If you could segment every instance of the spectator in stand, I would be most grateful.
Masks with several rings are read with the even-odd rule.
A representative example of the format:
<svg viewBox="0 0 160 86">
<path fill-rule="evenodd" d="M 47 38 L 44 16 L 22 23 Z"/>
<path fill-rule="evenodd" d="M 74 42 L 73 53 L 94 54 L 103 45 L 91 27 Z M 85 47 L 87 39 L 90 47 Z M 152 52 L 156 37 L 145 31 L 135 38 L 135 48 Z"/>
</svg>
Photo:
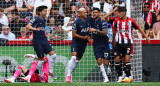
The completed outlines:
<svg viewBox="0 0 160 86">
<path fill-rule="evenodd" d="M 35 0 L 16 0 L 16 6 L 19 13 L 20 11 L 20 17 L 25 18 L 25 17 L 29 17 L 31 19 L 33 15 L 32 13 L 34 8 L 34 4 Z"/>
<path fill-rule="evenodd" d="M 104 1 L 106 0 L 98 0 L 100 1 L 96 1 L 93 5 L 94 8 L 98 8 L 102 11 L 101 12 L 109 13 L 110 11 L 111 9 L 112 11 L 112 6 L 110 5 L 106 2 Z"/>
<path fill-rule="evenodd" d="M 55 21 L 54 17 L 50 17 L 48 21 L 48 24 L 45 28 L 46 35 L 48 36 L 55 30 L 56 26 L 55 25 Z"/>
<path fill-rule="evenodd" d="M 95 3 L 95 0 L 72 0 L 71 3 L 71 8 L 72 12 L 74 12 L 80 8 L 83 7 L 86 9 L 87 9 L 88 12 L 91 7 L 92 7 L 94 1 Z"/>
<path fill-rule="evenodd" d="M 156 15 L 151 11 L 150 10 L 150 3 L 145 3 L 143 9 L 143 18 L 145 22 L 147 22 L 150 28 L 151 30 L 153 26 L 153 25 L 156 21 Z"/>
<path fill-rule="evenodd" d="M 113 4 L 113 1 L 111 0 L 107 0 L 107 3 L 111 5 Z"/>
<path fill-rule="evenodd" d="M 4 25 L 8 25 L 8 19 L 6 15 L 5 16 L 4 11 L 1 7 L 0 10 L 0 31 L 2 31 L 2 26 Z"/>
<path fill-rule="evenodd" d="M 147 34 L 147 35 L 149 39 L 155 39 L 155 35 L 153 29 L 148 31 L 150 32 Z"/>
<path fill-rule="evenodd" d="M 48 19 L 50 12 L 50 10 L 52 6 L 51 0 L 35 0 L 34 9 L 33 13 L 33 17 L 37 16 L 36 15 L 36 11 L 37 7 L 44 5 L 48 7 L 47 10 L 47 16 L 46 16 Z"/>
<path fill-rule="evenodd" d="M 12 20 L 12 14 L 10 13 L 7 14 L 8 22 L 9 24 Z"/>
<path fill-rule="evenodd" d="M 113 0 L 113 7 L 116 6 L 125 6 L 125 3 L 121 3 L 123 2 L 120 0 Z"/>
<path fill-rule="evenodd" d="M 12 20 L 10 24 L 9 23 L 9 28 L 10 26 L 11 30 L 16 36 L 17 37 L 21 35 L 20 30 L 21 27 L 25 27 L 27 25 L 26 22 L 19 20 L 19 15 L 17 11 L 16 12 L 12 14 L 13 19 Z"/>
<path fill-rule="evenodd" d="M 59 9 L 55 4 L 53 8 L 53 14 L 55 15 L 49 15 L 52 17 L 53 16 L 55 20 L 55 24 L 59 24 L 59 23 L 63 25 L 64 21 L 64 16 L 62 16 L 58 13 L 59 11 Z"/>
<path fill-rule="evenodd" d="M 143 4 L 147 3 L 151 4 L 150 5 L 150 7 L 149 8 L 151 12 L 156 13 L 157 16 L 159 14 L 155 11 L 158 11 L 160 8 L 160 2 L 156 0 L 147 0 L 143 2 Z M 145 5 L 143 5 L 143 6 L 144 6 Z"/>
<path fill-rule="evenodd" d="M 157 22 L 153 25 L 153 29 L 155 36 L 156 39 L 160 39 L 159 35 L 160 37 L 160 12 L 157 17 L 157 21 L 159 22 Z"/>
<path fill-rule="evenodd" d="M 66 31 L 68 35 L 68 39 L 71 40 L 72 40 L 72 22 L 70 17 L 65 17 L 64 20 L 64 26 L 63 24 L 62 29 Z"/>
<path fill-rule="evenodd" d="M 26 34 L 26 27 L 22 27 L 20 30 L 21 36 L 18 37 L 18 39 L 29 39 L 28 35 L 27 37 Z"/>
<path fill-rule="evenodd" d="M 0 35 L 0 38 L 4 38 L 10 40 L 15 40 L 16 39 L 14 34 L 11 32 L 10 33 L 10 28 L 7 26 L 3 26 L 2 29 L 2 31 Z"/>
<path fill-rule="evenodd" d="M 16 3 L 15 0 L 0 0 L 0 7 L 3 8 L 4 12 L 5 13 L 6 13 L 14 11 L 16 7 L 15 6 Z"/>
<path fill-rule="evenodd" d="M 57 25 L 56 29 L 52 32 L 48 39 L 51 40 L 63 40 L 69 38 L 67 36 L 67 32 L 62 29 L 62 25 L 61 24 L 57 24 Z"/>
<path fill-rule="evenodd" d="M 53 7 L 55 4 L 59 9 L 59 14 L 62 16 L 66 16 L 70 15 L 71 8 L 70 7 L 70 0 L 55 0 Z"/>
</svg>

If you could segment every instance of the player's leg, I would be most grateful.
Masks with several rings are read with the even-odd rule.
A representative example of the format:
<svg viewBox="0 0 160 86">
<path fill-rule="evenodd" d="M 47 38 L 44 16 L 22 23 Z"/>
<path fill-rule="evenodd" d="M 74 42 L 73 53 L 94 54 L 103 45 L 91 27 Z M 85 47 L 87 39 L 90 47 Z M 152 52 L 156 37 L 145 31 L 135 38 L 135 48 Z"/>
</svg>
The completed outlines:
<svg viewBox="0 0 160 86">
<path fill-rule="evenodd" d="M 118 77 L 117 75 L 118 79 L 117 83 L 118 82 L 121 82 L 123 78 L 122 75 L 122 63 L 120 63 L 120 60 L 122 56 L 123 58 L 122 53 L 122 51 L 124 51 L 122 47 L 122 45 L 121 45 L 117 43 L 116 42 L 116 47 L 115 45 L 114 50 L 115 62 L 115 66 Z"/>
<path fill-rule="evenodd" d="M 54 50 L 48 41 L 44 42 L 45 47 L 44 45 L 44 51 L 45 53 L 50 55 L 49 62 L 49 74 L 53 79 L 57 79 L 53 72 L 53 68 L 55 64 L 56 60 L 56 56 L 58 55 L 56 55 Z"/>
<path fill-rule="evenodd" d="M 109 80 L 105 70 L 104 66 L 102 62 L 102 59 L 104 55 L 103 48 L 99 47 L 95 47 L 94 45 L 93 49 L 94 47 L 94 54 L 96 58 L 98 66 L 101 72 L 104 79 L 104 82 L 109 82 Z"/>
<path fill-rule="evenodd" d="M 67 82 L 71 82 L 71 75 L 73 71 L 74 71 L 78 64 L 81 58 L 82 57 L 86 47 L 86 44 L 82 44 L 82 46 L 78 46 L 76 42 L 75 44 L 72 40 L 71 49 L 72 55 L 71 59 L 68 64 L 68 68 L 66 80 Z"/>
<path fill-rule="evenodd" d="M 130 44 L 126 45 L 125 46 L 125 60 L 124 58 L 125 62 L 125 65 L 124 63 L 125 67 L 124 69 L 126 76 L 122 82 L 132 82 L 133 80 L 131 77 L 131 65 L 130 61 L 131 55 L 130 56 L 131 52 L 131 45 Z"/>
<path fill-rule="evenodd" d="M 104 63 L 107 69 L 106 70 L 107 74 L 109 75 L 111 72 L 111 68 L 110 70 L 109 63 L 111 58 L 110 57 L 110 52 L 109 45 L 106 45 L 103 51 L 103 57 Z"/>
<path fill-rule="evenodd" d="M 21 79 L 25 81 L 30 82 L 31 77 L 33 74 L 33 72 L 34 74 L 37 68 L 37 65 L 38 61 L 34 61 L 32 64 L 31 68 L 29 72 L 26 77 L 22 77 Z"/>
<path fill-rule="evenodd" d="M 52 57 L 49 59 L 49 65 L 50 63 L 49 68 L 49 74 L 52 78 L 56 80 L 57 79 L 53 72 L 53 68 L 55 64 L 56 60 L 56 56 L 55 51 L 52 51 L 48 54 Z"/>
<path fill-rule="evenodd" d="M 15 82 L 15 80 L 21 73 L 25 74 L 27 71 L 28 70 L 27 67 L 26 67 L 22 65 L 20 65 L 15 72 L 13 76 L 14 77 L 12 77 L 8 79 L 4 79 L 4 82 L 10 83 L 11 81 L 11 83 Z"/>
</svg>

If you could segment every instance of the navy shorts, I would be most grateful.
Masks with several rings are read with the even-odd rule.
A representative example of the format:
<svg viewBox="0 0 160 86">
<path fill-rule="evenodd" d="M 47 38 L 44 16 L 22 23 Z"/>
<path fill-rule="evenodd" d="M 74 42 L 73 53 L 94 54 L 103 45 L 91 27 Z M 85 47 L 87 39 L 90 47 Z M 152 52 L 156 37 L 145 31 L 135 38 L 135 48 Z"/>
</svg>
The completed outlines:
<svg viewBox="0 0 160 86">
<path fill-rule="evenodd" d="M 114 51 L 114 56 L 126 57 L 124 56 L 126 55 L 131 55 L 132 48 L 130 43 L 126 44 L 122 44 L 116 43 L 116 45 Z"/>
<path fill-rule="evenodd" d="M 102 58 L 106 60 L 110 60 L 110 50 L 108 45 L 103 45 L 101 46 L 94 46 L 94 54 L 96 58 L 96 61 L 98 58 Z"/>
<path fill-rule="evenodd" d="M 78 58 L 82 58 L 83 55 L 85 51 L 85 49 L 87 45 L 87 41 L 81 42 L 77 42 L 74 40 L 72 40 L 71 48 L 71 52 L 77 52 L 77 56 Z"/>
<path fill-rule="evenodd" d="M 49 41 L 43 41 L 39 42 L 33 42 L 33 46 L 36 53 L 38 57 L 39 58 L 43 58 L 44 57 L 44 53 L 47 54 L 52 51 L 53 51 L 53 47 L 52 49 L 51 45 Z"/>
</svg>

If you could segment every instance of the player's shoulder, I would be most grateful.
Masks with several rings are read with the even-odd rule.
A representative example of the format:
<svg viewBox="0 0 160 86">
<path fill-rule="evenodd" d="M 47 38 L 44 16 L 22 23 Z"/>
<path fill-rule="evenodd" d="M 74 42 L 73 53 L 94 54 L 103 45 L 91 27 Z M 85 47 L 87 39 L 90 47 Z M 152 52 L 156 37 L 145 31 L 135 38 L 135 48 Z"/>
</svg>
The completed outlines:
<svg viewBox="0 0 160 86">
<path fill-rule="evenodd" d="M 93 18 L 89 16 L 87 16 L 87 20 L 90 20 L 88 21 L 93 20 Z"/>
<path fill-rule="evenodd" d="M 115 18 L 114 22 L 116 23 L 117 22 L 121 20 L 121 18 Z"/>
<path fill-rule="evenodd" d="M 116 18 L 117 17 L 109 17 L 110 20 L 112 20 Z"/>
<path fill-rule="evenodd" d="M 80 21 L 79 17 L 78 20 L 77 18 L 74 22 L 74 24 L 78 24 Z"/>
</svg>

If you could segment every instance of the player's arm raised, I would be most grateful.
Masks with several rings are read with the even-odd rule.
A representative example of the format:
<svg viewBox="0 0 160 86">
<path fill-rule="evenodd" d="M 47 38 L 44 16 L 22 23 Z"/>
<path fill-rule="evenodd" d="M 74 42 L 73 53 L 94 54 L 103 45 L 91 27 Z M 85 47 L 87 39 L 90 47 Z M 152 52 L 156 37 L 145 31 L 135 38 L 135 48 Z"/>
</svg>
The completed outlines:
<svg viewBox="0 0 160 86">
<path fill-rule="evenodd" d="M 103 16 L 103 20 L 104 18 L 108 23 L 109 19 L 109 16 L 112 14 L 114 14 L 112 13 L 118 10 L 118 7 L 115 7 L 112 11 L 107 14 Z"/>
</svg>

